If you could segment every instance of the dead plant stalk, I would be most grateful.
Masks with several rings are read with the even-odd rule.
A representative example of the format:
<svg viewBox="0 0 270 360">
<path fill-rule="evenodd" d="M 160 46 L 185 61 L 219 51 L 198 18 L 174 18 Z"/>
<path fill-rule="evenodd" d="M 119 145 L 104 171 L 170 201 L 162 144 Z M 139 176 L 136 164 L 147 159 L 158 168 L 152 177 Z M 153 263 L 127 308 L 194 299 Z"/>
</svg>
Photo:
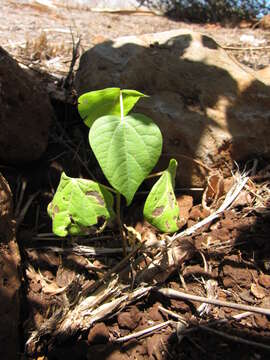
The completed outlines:
<svg viewBox="0 0 270 360">
<path fill-rule="evenodd" d="M 162 288 L 155 290 L 159 293 L 169 298 L 173 298 L 185 300 L 202 302 L 218 306 L 225 307 L 233 308 L 239 310 L 247 311 L 251 312 L 270 316 L 270 309 L 258 307 L 247 305 L 230 302 L 223 301 L 216 299 L 199 296 L 190 294 L 188 294 L 169 288 Z"/>
</svg>

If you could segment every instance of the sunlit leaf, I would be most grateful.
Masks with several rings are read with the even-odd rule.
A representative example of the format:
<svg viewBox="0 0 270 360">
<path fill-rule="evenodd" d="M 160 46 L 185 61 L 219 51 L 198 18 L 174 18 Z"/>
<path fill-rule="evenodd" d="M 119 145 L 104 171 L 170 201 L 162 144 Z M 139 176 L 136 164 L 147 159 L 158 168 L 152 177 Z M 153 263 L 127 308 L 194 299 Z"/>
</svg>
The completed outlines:
<svg viewBox="0 0 270 360">
<path fill-rule="evenodd" d="M 89 228 L 97 224 L 100 226 L 106 221 L 114 217 L 113 204 L 113 196 L 105 187 L 93 181 L 77 178 L 70 178 L 63 172 L 61 178 L 59 185 L 52 201 L 48 207 L 48 213 L 53 222 L 53 232 L 57 235 L 63 237 L 69 234 L 72 235 L 81 235 L 89 233 Z"/>
<path fill-rule="evenodd" d="M 132 114 L 121 119 L 119 116 L 105 116 L 96 120 L 90 130 L 89 137 L 89 141 L 93 151 L 106 177 L 112 186 L 126 198 L 128 206 L 130 204 L 138 188 L 143 181 L 149 174 L 157 162 L 160 156 L 162 148 L 162 135 L 157 125 L 149 118 L 141 114 Z"/>
<path fill-rule="evenodd" d="M 125 90 L 121 90 L 123 101 L 123 115 L 126 116 L 130 112 L 137 102 L 141 97 L 147 97 L 147 95 L 145 95 L 142 93 L 135 90 L 123 89 Z M 120 108 L 119 109 L 120 111 Z"/>
<path fill-rule="evenodd" d="M 78 110 L 80 115 L 88 127 L 91 127 L 94 121 L 98 118 L 107 115 L 120 115 L 121 112 L 120 107 L 120 90 L 122 95 L 123 103 L 123 113 L 125 117 L 134 106 L 140 97 L 145 97 L 146 95 L 134 90 L 121 90 L 119 88 L 108 88 L 103 90 L 92 91 L 84 94 L 79 97 L 78 102 Z"/>
<path fill-rule="evenodd" d="M 177 166 L 177 162 L 175 159 L 171 159 L 168 168 L 164 172 L 160 178 L 153 187 L 150 192 L 146 200 L 143 213 L 146 220 L 161 231 L 169 233 L 176 232 L 179 228 L 178 224 L 180 219 L 179 218 L 179 209 L 178 204 L 175 197 L 174 190 L 174 185 L 175 177 Z"/>
</svg>

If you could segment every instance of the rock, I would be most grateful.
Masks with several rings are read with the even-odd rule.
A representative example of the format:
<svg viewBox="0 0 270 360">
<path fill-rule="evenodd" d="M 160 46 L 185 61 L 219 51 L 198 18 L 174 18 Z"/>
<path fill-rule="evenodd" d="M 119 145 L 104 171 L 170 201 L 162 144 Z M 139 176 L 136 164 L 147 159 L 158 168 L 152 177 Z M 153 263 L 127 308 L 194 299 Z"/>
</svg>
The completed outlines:
<svg viewBox="0 0 270 360">
<path fill-rule="evenodd" d="M 51 6 L 62 6 L 79 8 L 84 9 L 88 9 L 92 11 L 110 13 L 118 12 L 116 13 L 134 13 L 132 12 L 146 13 L 153 12 L 159 14 L 164 14 L 168 9 L 168 4 L 162 4 L 162 2 L 158 0 L 153 0 L 145 5 L 143 3 L 145 2 L 138 0 L 113 0 L 115 1 L 107 0 L 46 0 L 46 3 Z M 37 0 L 30 0 L 35 1 Z"/>
<path fill-rule="evenodd" d="M 203 208 L 202 205 L 198 204 L 198 205 L 193 206 L 191 210 L 190 211 L 189 215 L 189 219 L 194 220 L 196 222 L 197 222 L 204 219 L 205 218 L 210 215 L 210 212 L 206 209 Z"/>
<path fill-rule="evenodd" d="M 189 195 L 182 195 L 177 197 L 177 200 L 180 211 L 180 226 L 182 227 L 188 222 L 189 216 L 190 211 L 193 205 L 193 197 Z"/>
<path fill-rule="evenodd" d="M 269 86 L 270 86 L 270 67 L 269 65 L 267 66 L 262 69 L 258 70 L 255 72 L 255 76 L 262 82 Z"/>
<path fill-rule="evenodd" d="M 254 315 L 254 319 L 256 324 L 260 329 L 260 330 L 262 329 L 266 330 L 270 327 L 268 327 L 269 322 L 267 316 L 263 315 Z"/>
<path fill-rule="evenodd" d="M 88 336 L 88 343 L 91 344 L 104 344 L 108 342 L 109 340 L 109 331 L 107 327 L 104 323 L 96 323 L 90 330 Z"/>
<path fill-rule="evenodd" d="M 222 169 L 225 175 L 231 175 L 228 165 L 233 166 L 234 162 L 260 155 L 270 158 L 270 88 L 233 59 L 210 37 L 197 33 L 182 29 L 167 32 L 137 36 L 123 37 L 97 45 L 82 55 L 75 81 L 75 86 L 79 95 L 85 92 L 114 86 L 139 90 L 151 96 L 139 101 L 135 110 L 151 117 L 158 124 L 164 137 L 163 154 L 157 170 L 166 167 L 170 158 L 175 157 L 179 163 L 179 171 L 177 172 L 176 183 L 183 186 L 204 186 L 209 167 Z M 199 160 L 199 163 L 192 160 Z"/>
<path fill-rule="evenodd" d="M 252 282 L 252 277 L 251 273 L 242 268 L 237 268 L 228 264 L 223 266 L 223 283 L 226 288 L 231 288 L 235 286 L 236 284 L 241 287 L 249 290 Z M 229 256 L 226 260 L 236 263 L 238 262 L 236 258 L 232 256 L 229 259 Z"/>
<path fill-rule="evenodd" d="M 261 299 L 265 297 L 266 295 L 266 293 L 263 287 L 258 284 L 253 283 L 252 285 L 251 283 L 251 287 L 250 290 L 253 295 L 258 299 Z"/>
<path fill-rule="evenodd" d="M 159 309 L 160 308 L 158 307 L 162 305 L 159 303 L 155 303 L 149 310 L 149 317 L 154 321 L 163 321 L 163 317 Z"/>
<path fill-rule="evenodd" d="M 258 25 L 261 29 L 268 30 L 270 29 L 270 14 L 266 14 L 268 15 L 263 16 L 260 20 L 256 25 L 256 28 Z"/>
<path fill-rule="evenodd" d="M 0 106 L 1 110 L 0 117 L 0 125 L 1 129 L 0 136 L 0 161 L 9 164 L 17 164 L 21 162 L 27 162 L 39 159 L 45 150 L 47 146 L 49 125 L 53 117 L 53 111 L 48 96 L 42 89 L 40 85 L 31 75 L 21 68 L 15 60 L 11 58 L 7 52 L 0 47 Z"/>
<path fill-rule="evenodd" d="M 20 303 L 19 299 L 20 283 L 19 269 L 21 260 L 15 236 L 15 222 L 13 219 L 13 209 L 11 192 L 8 184 L 0 173 L 0 358 L 14 360 L 18 358 L 19 350 L 19 337 Z"/>
<path fill-rule="evenodd" d="M 131 329 L 131 330 L 135 329 L 137 324 L 134 322 L 132 318 L 130 313 L 128 312 L 123 312 L 118 315 L 117 320 L 120 328 L 127 329 Z"/>
<path fill-rule="evenodd" d="M 261 285 L 266 288 L 269 289 L 270 287 L 270 275 L 264 274 L 263 273 L 259 275 L 259 280 L 258 278 L 260 285 Z"/>
<path fill-rule="evenodd" d="M 120 328 L 132 330 L 134 330 L 137 326 L 141 318 L 140 312 L 139 311 L 137 307 L 133 306 L 132 306 L 129 311 L 119 313 L 117 319 L 118 323 Z"/>
</svg>

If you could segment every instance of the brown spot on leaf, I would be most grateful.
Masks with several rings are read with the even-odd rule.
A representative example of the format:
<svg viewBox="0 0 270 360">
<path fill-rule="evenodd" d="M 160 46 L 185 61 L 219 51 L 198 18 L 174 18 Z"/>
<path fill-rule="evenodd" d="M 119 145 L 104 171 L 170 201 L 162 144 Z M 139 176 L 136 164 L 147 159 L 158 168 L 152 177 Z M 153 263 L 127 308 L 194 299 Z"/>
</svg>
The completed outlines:
<svg viewBox="0 0 270 360">
<path fill-rule="evenodd" d="M 169 232 L 170 230 L 170 225 L 168 221 L 168 219 L 165 224 L 166 224 L 166 228 L 167 228 Z"/>
<path fill-rule="evenodd" d="M 59 211 L 60 211 L 58 206 L 56 204 L 53 209 L 54 214 L 55 213 L 59 213 Z"/>
<path fill-rule="evenodd" d="M 105 204 L 103 199 L 100 194 L 96 191 L 87 191 L 86 194 L 87 196 L 91 196 L 95 198 L 100 205 L 104 206 Z"/>
<path fill-rule="evenodd" d="M 169 192 L 168 195 L 168 199 L 170 208 L 171 208 L 173 209 L 175 205 L 175 198 L 172 192 Z"/>
<path fill-rule="evenodd" d="M 159 206 L 161 207 L 157 207 L 152 213 L 153 218 L 154 217 L 158 217 L 159 216 L 163 213 L 164 209 L 164 206 Z"/>
<path fill-rule="evenodd" d="M 60 211 L 58 206 L 57 205 L 53 206 L 51 203 L 49 206 L 49 210 L 52 210 L 52 218 L 54 218 L 54 217 L 58 212 L 59 214 L 59 210 Z"/>
</svg>

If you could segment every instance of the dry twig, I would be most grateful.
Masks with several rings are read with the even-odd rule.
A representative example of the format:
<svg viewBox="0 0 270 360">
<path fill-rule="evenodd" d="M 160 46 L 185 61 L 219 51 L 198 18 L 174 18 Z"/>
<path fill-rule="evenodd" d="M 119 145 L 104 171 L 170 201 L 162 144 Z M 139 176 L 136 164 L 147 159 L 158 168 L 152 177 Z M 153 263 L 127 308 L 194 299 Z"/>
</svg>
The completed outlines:
<svg viewBox="0 0 270 360">
<path fill-rule="evenodd" d="M 238 310 L 242 310 L 251 312 L 270 316 L 270 309 L 252 306 L 241 304 L 230 302 L 223 301 L 216 299 L 198 296 L 196 295 L 188 294 L 168 288 L 162 288 L 160 289 L 156 289 L 157 292 L 167 297 L 185 300 L 203 302 L 211 304 L 218 306 L 233 308 Z"/>
<path fill-rule="evenodd" d="M 152 326 L 137 332 L 135 332 L 126 336 L 121 337 L 114 340 L 114 342 L 119 343 L 131 340 L 132 339 L 150 335 L 159 330 L 172 324 L 172 321 L 170 320 L 167 321 L 153 326 Z"/>
<path fill-rule="evenodd" d="M 218 218 L 235 200 L 239 194 L 246 184 L 249 179 L 249 177 L 248 176 L 244 174 L 239 180 L 238 178 L 236 182 L 234 185 L 227 194 L 224 201 L 218 210 L 217 210 L 212 214 L 206 218 L 199 222 L 193 226 L 173 236 L 169 239 L 171 242 L 179 238 L 190 235 L 197 231 L 198 229 L 207 224 Z"/>
<path fill-rule="evenodd" d="M 70 29 L 72 38 L 73 49 L 72 50 L 72 59 L 70 64 L 69 71 L 66 77 L 64 82 L 63 87 L 67 89 L 68 88 L 72 85 L 73 77 L 73 73 L 74 67 L 79 56 L 79 49 L 81 41 L 81 40 L 80 36 L 76 44 L 75 43 L 74 35 L 73 34 L 72 29 Z"/>
<path fill-rule="evenodd" d="M 60 254 L 74 254 L 84 256 L 101 256 L 113 254 L 120 254 L 123 252 L 122 248 L 112 248 L 94 247 L 86 246 L 75 244 L 74 245 L 69 247 L 47 246 L 39 246 L 38 249 L 40 250 L 51 251 Z M 30 248 L 29 247 L 28 250 L 32 250 L 36 248 Z M 126 250 L 131 251 L 130 247 Z"/>
</svg>

